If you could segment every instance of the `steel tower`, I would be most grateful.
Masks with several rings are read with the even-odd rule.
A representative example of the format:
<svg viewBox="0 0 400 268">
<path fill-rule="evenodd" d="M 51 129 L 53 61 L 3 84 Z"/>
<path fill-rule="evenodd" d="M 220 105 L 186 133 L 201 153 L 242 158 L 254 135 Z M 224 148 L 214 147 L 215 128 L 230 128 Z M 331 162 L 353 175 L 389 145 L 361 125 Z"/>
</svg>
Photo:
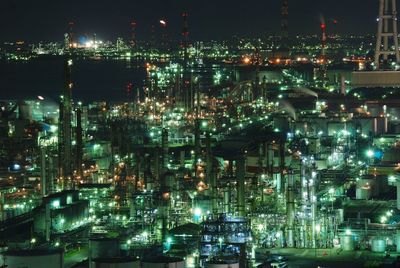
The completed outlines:
<svg viewBox="0 0 400 268">
<path fill-rule="evenodd" d="M 69 47 L 70 49 L 74 48 L 74 21 L 73 23 L 72 21 L 68 23 L 69 30 L 68 35 Z"/>
<path fill-rule="evenodd" d="M 383 63 L 386 63 L 388 59 L 388 55 L 396 55 L 396 63 L 400 63 L 399 47 L 398 40 L 397 19 L 397 15 L 396 0 L 379 0 L 379 10 L 378 27 L 376 47 L 375 56 L 375 65 L 376 69 L 382 69 L 381 62 L 381 55 L 383 59 Z M 393 38 L 393 43 L 394 49 L 392 49 L 392 45 L 389 45 L 389 38 Z"/>
</svg>

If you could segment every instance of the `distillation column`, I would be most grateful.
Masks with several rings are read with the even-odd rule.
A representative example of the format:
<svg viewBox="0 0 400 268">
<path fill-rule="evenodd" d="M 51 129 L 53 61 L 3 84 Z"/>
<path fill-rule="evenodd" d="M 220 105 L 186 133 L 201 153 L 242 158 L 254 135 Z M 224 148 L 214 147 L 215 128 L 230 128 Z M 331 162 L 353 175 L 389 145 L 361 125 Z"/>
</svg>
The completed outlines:
<svg viewBox="0 0 400 268">
<path fill-rule="evenodd" d="M 44 145 L 42 145 L 40 146 L 41 158 L 41 183 L 40 188 L 41 192 L 41 196 L 44 197 L 47 195 L 47 190 L 46 165 L 46 149 Z"/>
<path fill-rule="evenodd" d="M 211 191 L 212 212 L 215 216 L 218 212 L 218 204 L 217 185 L 215 168 L 213 164 L 213 159 L 211 147 L 211 134 L 207 132 L 206 139 L 206 174 L 207 184 L 208 184 Z"/>
<path fill-rule="evenodd" d="M 317 202 L 315 192 L 315 188 L 317 176 L 316 167 L 315 162 L 313 157 L 303 157 L 302 161 L 301 170 L 301 187 L 302 209 L 301 215 L 300 238 L 302 247 L 309 247 L 316 248 L 316 233 Z M 311 234 L 311 236 L 307 236 L 307 234 Z"/>
<path fill-rule="evenodd" d="M 295 246 L 294 241 L 295 241 L 294 236 L 294 229 L 295 211 L 294 190 L 295 185 L 294 184 L 294 171 L 290 168 L 287 183 L 286 205 L 287 229 L 287 246 L 289 247 L 293 247 Z"/>
<path fill-rule="evenodd" d="M 72 105 L 71 92 L 73 85 L 71 77 L 72 60 L 68 60 L 65 67 L 66 71 L 66 83 L 60 105 L 60 120 L 59 118 L 61 129 L 60 127 L 59 152 L 59 167 L 60 165 L 59 175 L 62 179 L 63 187 L 65 186 L 65 181 L 71 178 L 72 174 L 72 125 L 71 121 L 72 113 Z"/>
<path fill-rule="evenodd" d="M 246 215 L 245 208 L 245 158 L 240 158 L 236 160 L 237 190 L 237 200 L 238 216 L 243 217 Z"/>
</svg>

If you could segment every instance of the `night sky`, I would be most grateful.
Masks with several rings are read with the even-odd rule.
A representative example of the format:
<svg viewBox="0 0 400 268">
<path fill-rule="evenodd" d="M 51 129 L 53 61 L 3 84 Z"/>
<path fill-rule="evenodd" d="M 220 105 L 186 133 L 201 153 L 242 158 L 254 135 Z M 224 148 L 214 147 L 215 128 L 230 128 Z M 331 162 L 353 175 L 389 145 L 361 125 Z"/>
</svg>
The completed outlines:
<svg viewBox="0 0 400 268">
<path fill-rule="evenodd" d="M 96 33 L 99 39 L 108 40 L 114 40 L 118 36 L 126 38 L 129 34 L 129 23 L 133 17 L 138 22 L 137 39 L 149 39 L 151 24 L 157 24 L 158 20 L 163 17 L 169 21 L 169 28 L 170 36 L 178 39 L 182 26 L 180 14 L 185 6 L 189 12 L 189 18 L 191 38 L 198 40 L 221 39 L 228 38 L 235 34 L 251 37 L 277 33 L 280 27 L 280 12 L 281 0 L 143 0 L 14 0 L 0 0 L 0 41 L 12 41 L 21 39 L 32 42 L 42 41 L 61 41 L 67 29 L 67 22 L 71 20 L 76 24 L 75 31 L 79 35 Z M 378 8 L 378 0 L 289 0 L 289 28 L 290 34 L 299 34 L 318 33 L 321 14 L 325 17 L 329 27 L 329 21 L 336 18 L 339 22 L 336 30 L 340 33 L 374 33 Z"/>
</svg>

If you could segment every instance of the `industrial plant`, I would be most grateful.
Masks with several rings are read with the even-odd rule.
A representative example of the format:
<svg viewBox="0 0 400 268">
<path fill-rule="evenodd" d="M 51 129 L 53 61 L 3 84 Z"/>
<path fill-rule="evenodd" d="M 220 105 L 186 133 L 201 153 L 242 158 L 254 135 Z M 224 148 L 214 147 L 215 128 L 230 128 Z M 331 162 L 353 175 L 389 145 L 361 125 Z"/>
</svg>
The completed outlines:
<svg viewBox="0 0 400 268">
<path fill-rule="evenodd" d="M 152 25 L 151 40 L 140 40 L 136 30 L 143 25 L 135 18 L 126 25 L 130 35 L 113 42 L 102 40 L 95 34 L 82 40 L 76 32 L 77 22 L 67 22 L 63 42 L 28 44 L 22 41 L 0 45 L 0 60 L 12 64 L 63 62 L 57 70 L 63 86 L 47 92 L 17 98 L 6 98 L 0 101 L 0 267 L 91 267 L 152 267 L 208 268 L 297 267 L 400 267 L 400 64 L 396 0 L 378 0 L 373 3 L 377 16 L 377 29 L 368 29 L 372 35 L 340 35 L 336 30 L 337 20 L 321 18 L 317 36 L 291 35 L 291 1 L 281 0 L 280 34 L 255 39 L 234 37 L 229 41 L 196 41 L 190 37 L 191 14 L 186 10 L 180 11 L 180 40 L 174 40 L 168 18 L 162 18 Z M 85 61 L 94 64 L 93 73 L 104 63 L 116 62 L 131 72 L 138 69 L 143 75 L 141 82 L 125 82 L 110 89 L 108 94 L 122 96 L 118 99 L 102 97 L 96 88 L 91 89 L 89 100 L 79 95 Z M 48 80 L 58 79 L 49 74 Z"/>
</svg>

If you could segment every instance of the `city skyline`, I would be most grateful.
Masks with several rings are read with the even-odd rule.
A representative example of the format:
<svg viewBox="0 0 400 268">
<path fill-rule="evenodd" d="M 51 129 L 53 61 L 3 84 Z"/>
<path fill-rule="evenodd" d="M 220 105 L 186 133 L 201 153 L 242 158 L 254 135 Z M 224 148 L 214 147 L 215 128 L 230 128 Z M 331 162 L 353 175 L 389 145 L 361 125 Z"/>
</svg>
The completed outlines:
<svg viewBox="0 0 400 268">
<path fill-rule="evenodd" d="M 57 2 L 46 0 L 25 3 L 9 0 L 3 6 L 0 12 L 0 21 L 1 41 L 25 40 L 30 42 L 62 40 L 64 33 L 68 31 L 68 22 L 72 20 L 75 24 L 75 30 L 78 35 L 91 35 L 95 33 L 104 40 L 114 40 L 118 37 L 128 37 L 130 32 L 130 23 L 133 19 L 137 21 L 137 33 L 138 39 L 147 40 L 151 37 L 151 25 L 157 25 L 160 19 L 165 19 L 168 23 L 168 31 L 172 39 L 179 39 L 182 28 L 182 19 L 180 15 L 183 10 L 188 10 L 189 14 L 190 35 L 193 40 L 225 39 L 235 35 L 250 37 L 261 37 L 273 34 L 280 34 L 280 15 L 281 1 L 273 1 L 269 3 L 262 3 L 256 0 L 234 3 L 224 0 L 216 2 L 209 1 L 180 3 L 183 1 L 154 1 L 133 3 L 125 0 L 118 0 L 111 3 L 107 1 L 100 2 L 91 0 L 81 3 L 63 0 Z M 319 33 L 319 25 L 321 18 L 325 18 L 329 31 L 334 19 L 338 21 L 335 31 L 345 34 L 374 34 L 376 30 L 376 10 L 379 2 L 371 0 L 354 0 L 350 3 L 343 0 L 333 1 L 298 0 L 290 2 L 289 15 L 289 31 L 290 35 L 303 34 L 314 34 Z"/>
</svg>

